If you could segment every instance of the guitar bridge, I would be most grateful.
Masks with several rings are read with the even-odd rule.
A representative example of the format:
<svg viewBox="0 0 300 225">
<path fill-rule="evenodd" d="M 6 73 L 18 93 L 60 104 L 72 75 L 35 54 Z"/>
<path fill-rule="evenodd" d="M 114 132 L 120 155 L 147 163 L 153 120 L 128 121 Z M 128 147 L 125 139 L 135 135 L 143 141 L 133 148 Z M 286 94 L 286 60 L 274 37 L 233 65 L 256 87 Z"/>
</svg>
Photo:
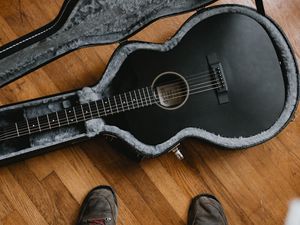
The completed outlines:
<svg viewBox="0 0 300 225">
<path fill-rule="evenodd" d="M 229 102 L 228 90 L 228 86 L 226 80 L 223 68 L 221 63 L 217 55 L 217 54 L 214 53 L 207 56 L 207 60 L 211 71 L 212 71 L 213 77 L 212 79 L 217 82 L 218 86 L 218 87 L 216 90 L 217 95 L 219 103 L 220 104 L 224 104 Z"/>
</svg>

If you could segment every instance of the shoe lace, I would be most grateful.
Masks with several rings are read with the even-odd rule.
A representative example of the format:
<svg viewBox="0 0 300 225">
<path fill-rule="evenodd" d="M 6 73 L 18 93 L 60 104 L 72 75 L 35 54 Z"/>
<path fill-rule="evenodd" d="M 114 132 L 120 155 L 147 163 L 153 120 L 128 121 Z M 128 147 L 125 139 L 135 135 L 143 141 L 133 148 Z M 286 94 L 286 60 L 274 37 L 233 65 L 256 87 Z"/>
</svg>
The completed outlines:
<svg viewBox="0 0 300 225">
<path fill-rule="evenodd" d="M 106 219 L 100 218 L 92 218 L 94 219 L 90 219 L 86 222 L 88 222 L 88 225 L 106 225 L 106 222 L 111 220 L 111 218 L 104 218 Z"/>
</svg>

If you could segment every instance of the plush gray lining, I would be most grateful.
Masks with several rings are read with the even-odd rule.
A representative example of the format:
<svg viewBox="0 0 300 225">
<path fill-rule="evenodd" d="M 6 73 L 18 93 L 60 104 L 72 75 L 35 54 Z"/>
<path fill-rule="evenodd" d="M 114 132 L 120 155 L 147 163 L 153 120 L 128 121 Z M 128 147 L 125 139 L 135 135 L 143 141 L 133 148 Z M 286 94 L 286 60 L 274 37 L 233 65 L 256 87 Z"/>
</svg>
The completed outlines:
<svg viewBox="0 0 300 225">
<path fill-rule="evenodd" d="M 0 146 L 1 150 L 0 161 L 4 159 L 11 158 L 27 153 L 32 152 L 45 148 L 60 144 L 63 142 L 74 141 L 87 136 L 79 132 L 81 131 L 75 127 L 66 127 L 61 129 L 48 132 L 41 134 L 30 135 L 29 140 L 30 148 L 25 149 L 21 150 L 11 146 L 5 144 Z M 74 93 L 70 93 L 62 96 L 55 96 L 50 98 L 46 98 L 39 100 L 32 101 L 20 104 L 2 108 L 0 109 L 0 113 L 7 111 L 14 111 L 19 110 L 23 111 L 23 116 L 29 119 L 38 116 L 40 116 L 55 112 L 71 106 L 69 98 L 74 96 Z M 8 125 L 1 125 L 1 123 L 6 123 L 6 120 L 2 121 L 0 117 L 0 124 L 2 128 Z"/>
<path fill-rule="evenodd" d="M 266 18 L 262 16 L 255 11 L 248 8 L 237 6 L 222 6 L 204 11 L 195 16 L 169 41 L 164 44 L 138 43 L 131 43 L 119 49 L 111 61 L 100 83 L 94 87 L 90 88 L 86 88 L 78 92 L 81 102 L 83 103 L 100 98 L 103 94 L 103 90 L 107 90 L 111 82 L 121 65 L 129 54 L 138 49 L 148 49 L 162 51 L 167 51 L 175 47 L 178 43 L 190 29 L 201 21 L 213 16 L 224 13 L 238 13 L 249 16 L 257 21 L 266 29 L 278 48 L 286 71 L 287 83 L 287 96 L 285 108 L 277 122 L 269 129 L 257 135 L 250 137 L 246 137 L 228 138 L 217 135 L 198 128 L 187 128 L 178 133 L 172 138 L 165 142 L 155 146 L 146 145 L 142 143 L 129 133 L 116 127 L 105 125 L 102 119 L 87 121 L 88 136 L 91 137 L 95 136 L 102 132 L 108 132 L 122 138 L 132 146 L 143 154 L 151 156 L 159 155 L 186 137 L 196 137 L 227 148 L 237 149 L 249 147 L 265 141 L 276 135 L 289 120 L 297 102 L 298 92 L 298 81 L 294 59 L 290 51 L 289 47 L 281 33 L 275 25 Z"/>
<path fill-rule="evenodd" d="M 84 46 L 91 45 L 107 44 L 119 41 L 127 37 L 155 19 L 175 13 L 181 13 L 185 11 L 195 9 L 212 2 L 211 0 L 113 0 L 78 0 L 71 13 L 66 19 L 61 28 L 53 34 L 12 54 L 0 59 L 0 86 L 27 73 L 27 72 L 36 68 L 70 51 Z M 63 11 L 70 7 L 70 5 L 77 0 L 67 0 Z M 43 35 L 47 31 L 43 30 L 39 33 L 34 35 L 35 38 Z M 11 46 L 0 51 L 0 56 L 6 52 Z M 23 41 L 14 44 L 16 48 Z M 65 12 L 59 20 L 66 17 Z M 30 36 L 25 42 L 34 38 Z M 48 28 L 48 31 L 53 29 L 54 25 L 52 28 Z"/>
<path fill-rule="evenodd" d="M 32 147 L 36 147 L 46 145 L 50 145 L 53 143 L 60 142 L 58 141 L 69 139 L 80 135 L 80 130 L 73 126 L 68 126 L 70 127 L 64 127 L 57 130 L 54 130 L 49 133 L 49 132 L 37 134 L 30 135 L 30 144 Z M 38 116 L 46 115 L 51 113 L 60 111 L 65 109 L 71 107 L 71 103 L 67 100 L 61 101 L 54 101 L 53 103 L 54 98 L 47 104 L 42 104 L 37 107 L 36 106 L 27 108 L 24 111 L 24 117 L 29 119 L 34 118 Z"/>
</svg>

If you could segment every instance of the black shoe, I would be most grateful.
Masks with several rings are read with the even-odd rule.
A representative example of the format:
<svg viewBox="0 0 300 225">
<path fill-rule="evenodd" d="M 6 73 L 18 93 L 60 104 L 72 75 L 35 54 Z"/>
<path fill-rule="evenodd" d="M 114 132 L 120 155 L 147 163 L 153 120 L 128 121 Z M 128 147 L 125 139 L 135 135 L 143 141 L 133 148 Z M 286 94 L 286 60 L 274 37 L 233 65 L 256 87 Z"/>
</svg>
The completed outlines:
<svg viewBox="0 0 300 225">
<path fill-rule="evenodd" d="M 77 225 L 116 225 L 118 207 L 117 202 L 116 196 L 114 192 L 111 187 L 105 186 L 100 186 L 95 188 L 91 191 L 89 193 L 82 204 L 78 220 Z"/>
<path fill-rule="evenodd" d="M 188 221 L 188 225 L 228 225 L 226 217 L 224 213 L 224 211 L 220 203 L 214 196 L 208 195 L 199 195 L 193 199 L 189 210 Z"/>
</svg>

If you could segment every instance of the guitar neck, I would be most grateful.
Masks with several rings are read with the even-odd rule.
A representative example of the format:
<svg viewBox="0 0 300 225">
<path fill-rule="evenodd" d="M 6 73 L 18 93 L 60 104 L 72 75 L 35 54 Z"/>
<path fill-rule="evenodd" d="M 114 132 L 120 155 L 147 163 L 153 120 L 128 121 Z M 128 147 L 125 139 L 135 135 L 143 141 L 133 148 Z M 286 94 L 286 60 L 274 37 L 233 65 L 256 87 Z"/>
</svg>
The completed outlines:
<svg viewBox="0 0 300 225">
<path fill-rule="evenodd" d="M 103 118 L 107 116 L 144 107 L 155 104 L 157 100 L 154 93 L 150 87 L 146 87 L 107 98 L 78 105 L 64 110 L 33 118 L 27 119 L 26 117 L 24 121 L 17 122 L 12 126 L 6 128 L 0 135 L 0 141 L 3 141 L 36 133 L 38 133 L 71 125 L 76 124 L 94 119 Z"/>
</svg>

